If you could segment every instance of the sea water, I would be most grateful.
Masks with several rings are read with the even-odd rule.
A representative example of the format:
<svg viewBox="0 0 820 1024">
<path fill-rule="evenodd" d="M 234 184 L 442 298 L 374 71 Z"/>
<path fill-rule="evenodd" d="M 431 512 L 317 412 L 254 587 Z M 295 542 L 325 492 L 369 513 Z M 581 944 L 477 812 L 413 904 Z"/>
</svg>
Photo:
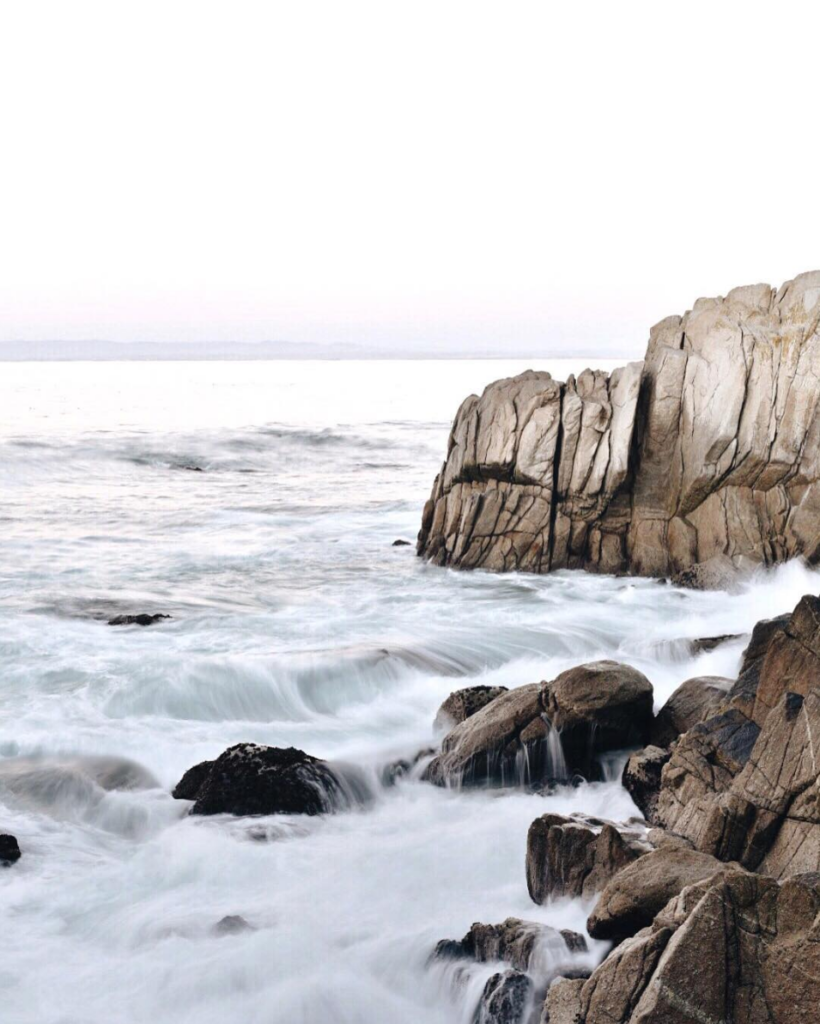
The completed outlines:
<svg viewBox="0 0 820 1024">
<path fill-rule="evenodd" d="M 473 921 L 497 923 L 511 916 L 583 931 L 590 905 L 567 899 L 539 908 L 528 897 L 523 869 L 528 825 L 540 814 L 581 812 L 624 821 L 637 811 L 617 779 L 541 795 L 512 791 L 462 791 L 434 788 L 411 774 L 383 786 L 383 766 L 432 746 L 435 711 L 452 689 L 482 683 L 515 686 L 552 677 L 578 662 L 607 657 L 634 665 L 652 681 L 658 706 L 686 677 L 737 674 L 744 638 L 693 656 L 688 639 L 748 632 L 757 620 L 790 610 L 803 593 L 819 591 L 820 577 L 797 563 L 755 576 L 736 594 L 686 592 L 658 582 L 561 572 L 547 577 L 461 573 L 425 564 L 395 539 L 414 540 L 457 406 L 466 395 L 528 366 L 511 362 L 290 362 L 0 363 L 0 831 L 17 835 L 24 857 L 0 875 L 0 1022 L 19 1024 L 467 1024 L 493 964 L 459 968 L 429 960 L 438 939 L 462 937 Z M 356 767 L 367 777 L 373 798 L 362 807 L 328 817 L 194 818 L 169 793 L 186 768 L 244 740 L 289 746 Z M 87 768 L 89 757 L 130 758 L 140 786 L 106 790 Z M 172 616 L 151 628 L 107 626 L 109 617 L 143 610 Z M 585 367 L 584 359 L 537 363 L 560 379 Z M 226 915 L 241 915 L 252 929 L 222 936 L 213 927 Z M 589 964 L 602 957 L 607 946 L 590 941 Z"/>
</svg>

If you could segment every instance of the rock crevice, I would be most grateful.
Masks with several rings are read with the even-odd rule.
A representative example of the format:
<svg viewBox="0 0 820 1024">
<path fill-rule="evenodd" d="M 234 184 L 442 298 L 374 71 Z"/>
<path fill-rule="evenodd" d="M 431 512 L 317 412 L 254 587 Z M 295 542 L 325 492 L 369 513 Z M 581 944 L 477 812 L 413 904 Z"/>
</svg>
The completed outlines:
<svg viewBox="0 0 820 1024">
<path fill-rule="evenodd" d="M 532 371 L 490 384 L 481 396 L 470 396 L 460 407 L 450 435 L 446 459 L 425 509 L 418 544 L 419 554 L 443 566 L 541 572 L 564 568 L 665 577 L 711 563 L 731 568 L 749 564 L 773 564 L 801 554 L 811 561 L 820 560 L 820 385 L 820 271 L 803 274 L 776 290 L 764 284 L 735 289 L 724 298 L 701 299 L 682 317 L 669 317 L 652 329 L 645 359 L 609 373 L 587 370 L 561 384 L 546 373 Z"/>
</svg>

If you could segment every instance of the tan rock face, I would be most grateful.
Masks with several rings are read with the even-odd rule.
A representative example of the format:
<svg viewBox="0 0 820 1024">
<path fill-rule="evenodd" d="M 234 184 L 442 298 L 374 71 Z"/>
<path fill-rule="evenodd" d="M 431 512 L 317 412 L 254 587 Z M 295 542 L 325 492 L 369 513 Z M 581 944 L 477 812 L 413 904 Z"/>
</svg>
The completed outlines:
<svg viewBox="0 0 820 1024">
<path fill-rule="evenodd" d="M 481 397 L 471 396 L 461 406 L 451 432 L 447 457 L 425 510 L 417 550 L 436 564 L 540 572 L 564 567 L 666 576 L 703 564 L 772 564 L 800 554 L 815 562 L 820 554 L 820 271 L 804 274 L 775 291 L 764 284 L 736 289 L 724 298 L 701 300 L 684 317 L 669 317 L 652 329 L 645 360 L 607 374 L 589 369 L 561 384 L 545 373 L 530 372 L 489 385 Z"/>
<path fill-rule="evenodd" d="M 816 1020 L 820 991 L 820 945 L 817 941 L 817 923 L 820 912 L 820 876 L 803 874 L 781 884 L 762 876 L 728 872 L 723 876 L 688 887 L 666 905 L 651 924 L 620 945 L 585 982 L 559 982 L 549 990 L 545 1015 L 551 1024 L 708 1024 L 796 1024 Z"/>
</svg>

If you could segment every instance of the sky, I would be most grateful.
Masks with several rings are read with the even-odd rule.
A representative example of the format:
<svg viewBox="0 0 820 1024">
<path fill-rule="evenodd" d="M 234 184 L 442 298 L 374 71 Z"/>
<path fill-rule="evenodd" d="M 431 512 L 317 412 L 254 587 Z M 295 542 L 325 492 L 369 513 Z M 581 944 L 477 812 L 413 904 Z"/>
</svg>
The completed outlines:
<svg viewBox="0 0 820 1024">
<path fill-rule="evenodd" d="M 820 148 L 817 61 L 820 7 L 806 2 L 568 3 L 357 0 L 68 2 L 5 1 L 0 42 L 0 341 L 73 340 L 216 342 L 283 340 L 296 344 L 361 345 L 390 352 L 439 351 L 641 356 L 651 323 L 690 307 L 696 298 L 760 280 L 775 284 L 820 265 Z"/>
</svg>

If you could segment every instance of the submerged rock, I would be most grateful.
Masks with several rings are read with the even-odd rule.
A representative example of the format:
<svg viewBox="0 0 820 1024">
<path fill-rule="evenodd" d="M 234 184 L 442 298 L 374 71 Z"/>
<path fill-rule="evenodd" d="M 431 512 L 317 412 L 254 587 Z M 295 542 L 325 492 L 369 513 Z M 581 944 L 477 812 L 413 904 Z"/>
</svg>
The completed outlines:
<svg viewBox="0 0 820 1024">
<path fill-rule="evenodd" d="M 577 816 L 569 817 L 548 813 L 536 819 L 530 826 L 527 839 L 526 870 L 528 890 L 534 902 L 540 904 L 551 898 L 565 896 L 588 898 L 600 891 L 617 872 L 651 850 L 651 846 L 635 831 L 619 831 L 612 823 Z"/>
<path fill-rule="evenodd" d="M 476 685 L 455 691 L 441 704 L 434 722 L 434 729 L 439 732 L 451 729 L 479 711 L 497 697 L 504 693 L 508 692 L 508 688 L 503 686 Z"/>
<path fill-rule="evenodd" d="M 407 546 L 411 546 L 411 542 L 403 539 L 397 539 L 392 542 L 392 546 L 395 547 Z"/>
<path fill-rule="evenodd" d="M 163 620 L 170 619 L 171 615 L 160 613 L 151 614 L 145 613 L 137 614 L 122 614 L 110 619 L 107 624 L 110 626 L 117 626 L 138 625 L 144 627 L 152 625 Z"/>
<path fill-rule="evenodd" d="M 689 313 L 664 319 L 651 330 L 645 362 L 632 363 L 610 374 L 589 370 L 560 384 L 547 373 L 531 371 L 494 383 L 462 403 L 452 427 L 445 462 L 424 508 L 417 552 L 441 566 L 541 572 L 564 568 L 658 576 L 685 573 L 688 584 L 727 586 L 738 567 L 780 562 L 801 555 L 813 562 L 820 560 L 820 447 L 820 385 L 820 270 L 800 275 L 777 290 L 761 284 L 735 289 L 724 298 L 700 299 Z"/>
<path fill-rule="evenodd" d="M 0 834 L 0 866 L 8 867 L 20 859 L 21 853 L 17 839 L 13 835 L 5 834 Z"/>
<path fill-rule="evenodd" d="M 191 813 L 201 815 L 226 813 L 235 815 L 298 814 L 315 815 L 328 812 L 339 806 L 345 800 L 345 787 L 341 778 L 327 763 L 294 748 L 279 748 L 247 743 L 240 743 L 228 749 L 213 762 L 203 762 L 187 772 L 174 791 L 175 796 L 195 800 Z"/>
<path fill-rule="evenodd" d="M 245 918 L 240 915 L 227 915 L 218 921 L 213 927 L 214 934 L 221 936 L 234 934 L 238 934 L 256 930 L 249 924 Z"/>
</svg>

